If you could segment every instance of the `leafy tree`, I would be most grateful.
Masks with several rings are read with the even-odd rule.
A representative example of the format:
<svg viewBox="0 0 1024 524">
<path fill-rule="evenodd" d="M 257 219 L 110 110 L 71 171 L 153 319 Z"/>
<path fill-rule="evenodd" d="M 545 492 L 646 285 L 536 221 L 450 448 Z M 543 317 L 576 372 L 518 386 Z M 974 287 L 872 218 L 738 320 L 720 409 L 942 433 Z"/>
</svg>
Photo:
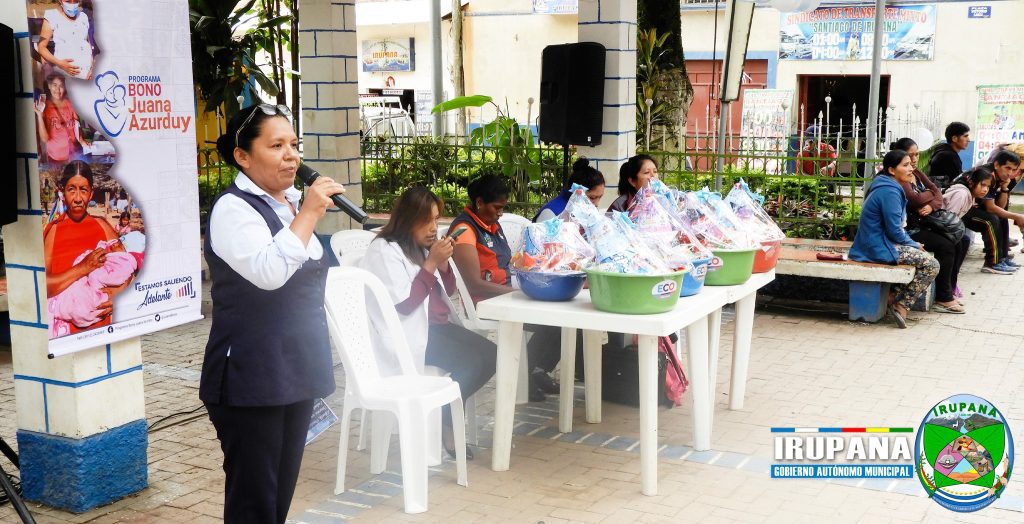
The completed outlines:
<svg viewBox="0 0 1024 524">
<path fill-rule="evenodd" d="M 688 110 L 693 98 L 693 88 L 686 71 L 681 39 L 680 0 L 638 0 L 637 77 L 637 125 L 639 146 L 644 147 L 649 123 L 651 128 L 650 142 L 660 144 L 664 138 L 667 146 L 674 146 L 680 132 L 685 126 Z M 649 116 L 646 104 L 647 98 L 653 101 Z"/>
<path fill-rule="evenodd" d="M 285 46 L 295 55 L 297 51 L 292 44 L 292 29 L 297 22 L 291 14 L 281 14 L 282 8 L 280 0 L 263 0 L 255 10 L 257 0 L 189 0 L 191 38 L 193 57 L 193 78 L 208 111 L 222 110 L 228 119 L 240 109 L 237 99 L 254 81 L 266 93 L 281 102 L 285 100 L 285 76 L 290 73 L 295 79 L 295 71 L 284 67 L 282 60 Z M 270 55 L 270 63 L 259 63 L 258 58 L 260 50 Z M 268 65 L 271 70 L 271 77 L 263 71 Z"/>
</svg>

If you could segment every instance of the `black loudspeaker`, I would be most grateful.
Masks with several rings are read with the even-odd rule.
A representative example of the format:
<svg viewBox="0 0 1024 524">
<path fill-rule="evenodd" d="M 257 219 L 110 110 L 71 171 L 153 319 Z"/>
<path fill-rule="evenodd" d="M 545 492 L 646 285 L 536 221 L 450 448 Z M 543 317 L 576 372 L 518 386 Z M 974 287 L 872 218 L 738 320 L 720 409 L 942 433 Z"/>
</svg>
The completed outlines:
<svg viewBox="0 0 1024 524">
<path fill-rule="evenodd" d="M 15 79 L 21 75 L 16 75 L 15 46 L 13 31 L 10 27 L 0 24 L 0 71 L 4 71 L 0 78 L 4 79 L 0 84 L 0 159 L 9 167 L 3 170 L 5 182 L 0 183 L 0 192 L 4 195 L 0 201 L 0 225 L 12 223 L 17 220 L 17 182 L 20 177 L 16 176 L 17 170 L 17 160 L 15 156 L 16 144 L 15 93 Z"/>
<path fill-rule="evenodd" d="M 542 71 L 540 91 L 540 109 L 539 136 L 541 140 L 550 143 L 592 146 L 599 145 L 602 139 L 604 90 L 605 58 L 606 49 L 602 44 L 591 42 L 554 45 L 545 47 L 542 54 Z"/>
</svg>

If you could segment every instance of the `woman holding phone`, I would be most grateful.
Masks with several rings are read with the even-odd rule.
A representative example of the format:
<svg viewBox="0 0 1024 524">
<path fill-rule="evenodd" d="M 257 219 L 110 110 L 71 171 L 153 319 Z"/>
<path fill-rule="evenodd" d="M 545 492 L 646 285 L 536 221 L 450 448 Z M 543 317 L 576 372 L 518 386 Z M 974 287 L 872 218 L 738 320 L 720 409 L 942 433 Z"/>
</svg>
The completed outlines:
<svg viewBox="0 0 1024 524">
<path fill-rule="evenodd" d="M 454 239 L 467 230 L 466 226 L 454 227 L 451 236 L 437 237 L 437 226 L 443 201 L 424 186 L 415 186 L 406 190 L 396 201 L 388 222 L 370 245 L 359 266 L 375 274 L 384 283 L 399 314 L 415 363 L 421 372 L 425 364 L 445 370 L 460 387 L 463 399 L 469 398 L 494 375 L 496 363 L 496 345 L 482 336 L 463 327 L 449 297 L 456 293 L 455 277 L 450 268 L 450 260 L 454 251 Z M 450 412 L 447 406 L 443 409 L 442 428 L 442 443 L 449 456 L 455 458 L 454 437 Z M 387 363 L 392 358 L 385 352 L 378 359 Z M 472 460 L 473 454 L 467 448 L 467 458 Z"/>
</svg>

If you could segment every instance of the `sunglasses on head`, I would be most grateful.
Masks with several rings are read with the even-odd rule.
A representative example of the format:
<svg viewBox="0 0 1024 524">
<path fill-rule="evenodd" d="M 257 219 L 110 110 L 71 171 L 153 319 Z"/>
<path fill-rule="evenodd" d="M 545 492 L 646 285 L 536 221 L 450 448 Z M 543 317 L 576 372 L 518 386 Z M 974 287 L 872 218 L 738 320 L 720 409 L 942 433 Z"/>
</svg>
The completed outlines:
<svg viewBox="0 0 1024 524">
<path fill-rule="evenodd" d="M 239 144 L 239 139 L 240 133 L 249 123 L 258 110 L 267 116 L 273 116 L 280 115 L 290 119 L 292 114 L 287 106 L 280 104 L 258 104 L 250 113 L 236 131 L 235 140 L 236 148 Z"/>
</svg>

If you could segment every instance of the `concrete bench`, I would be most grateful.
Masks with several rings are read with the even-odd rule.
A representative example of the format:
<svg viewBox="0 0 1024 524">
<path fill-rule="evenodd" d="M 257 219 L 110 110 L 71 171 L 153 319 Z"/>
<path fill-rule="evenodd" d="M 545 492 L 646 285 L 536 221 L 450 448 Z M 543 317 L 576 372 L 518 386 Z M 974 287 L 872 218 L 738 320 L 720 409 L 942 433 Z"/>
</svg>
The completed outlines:
<svg viewBox="0 0 1024 524">
<path fill-rule="evenodd" d="M 905 284 L 911 281 L 915 273 L 915 266 L 880 264 L 844 260 L 840 261 L 818 260 L 816 256 L 818 252 L 848 253 L 852 242 L 808 239 L 785 239 L 783 244 L 776 268 L 776 274 L 830 279 L 849 281 L 848 315 L 850 320 L 861 320 L 869 322 L 876 322 L 885 316 L 891 284 Z M 914 310 L 928 311 L 934 299 L 934 292 L 930 289 L 915 305 Z"/>
</svg>

